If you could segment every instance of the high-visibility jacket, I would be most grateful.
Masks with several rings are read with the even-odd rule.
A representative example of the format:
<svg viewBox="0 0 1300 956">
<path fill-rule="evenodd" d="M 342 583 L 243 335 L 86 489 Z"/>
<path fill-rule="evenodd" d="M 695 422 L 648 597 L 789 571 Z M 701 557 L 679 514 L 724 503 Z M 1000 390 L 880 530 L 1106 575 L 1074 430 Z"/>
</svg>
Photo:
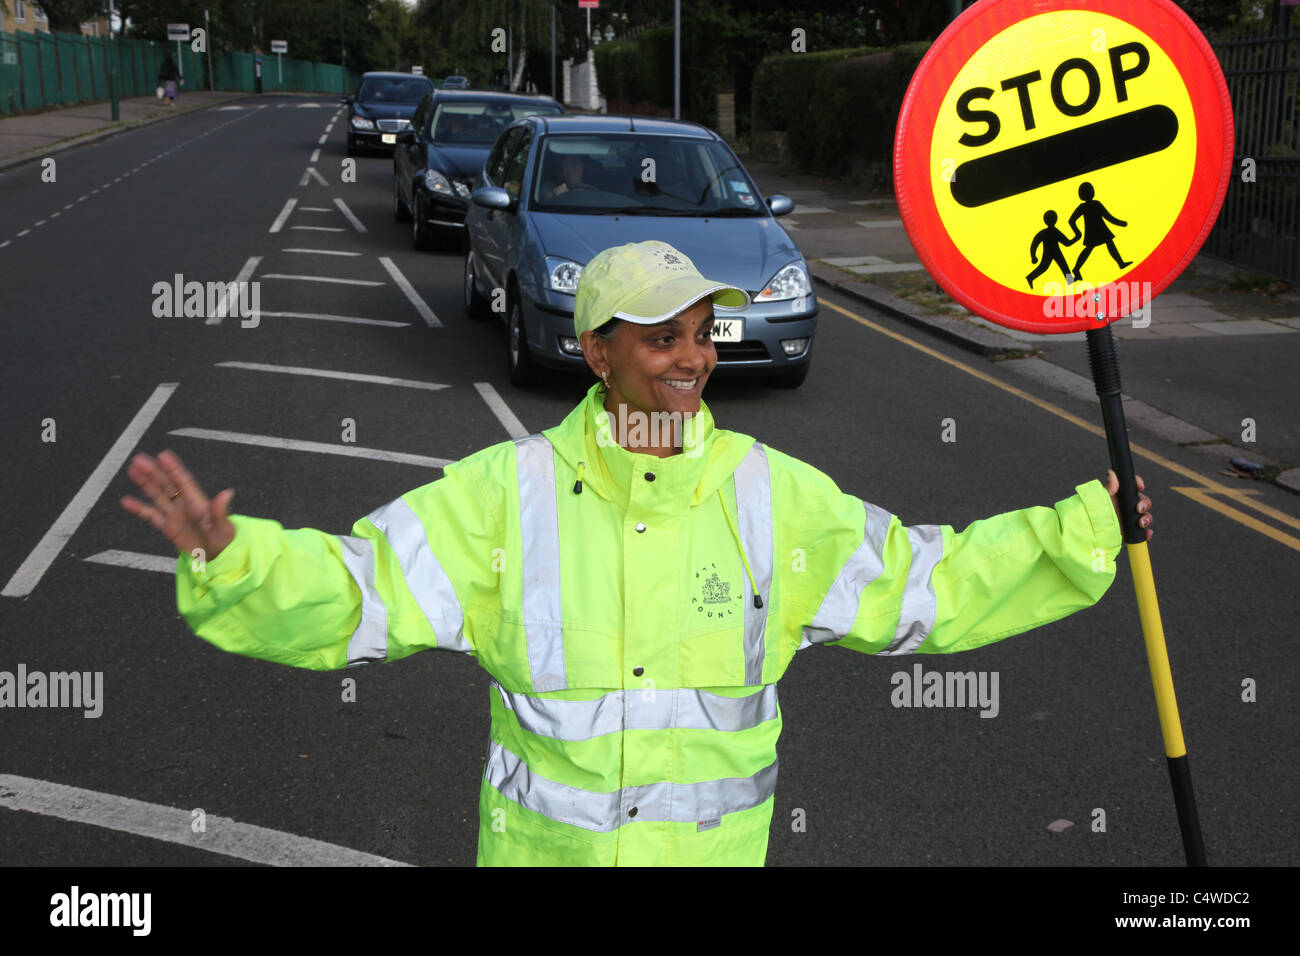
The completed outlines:
<svg viewBox="0 0 1300 956">
<path fill-rule="evenodd" d="M 1097 480 L 1052 507 L 1032 507 L 975 522 L 959 534 L 947 525 L 902 526 L 897 517 L 844 491 L 817 469 L 741 434 L 717 429 L 704 402 L 679 454 L 661 459 L 618 447 L 594 385 L 587 398 L 554 429 L 489 447 L 445 468 L 443 477 L 376 509 L 342 536 L 235 514 L 235 539 L 198 573 L 186 554 L 177 561 L 178 610 L 198 635 L 228 651 L 316 670 L 397 659 L 431 647 L 470 653 L 490 675 L 491 734 L 480 794 L 479 864 L 763 864 L 777 773 L 776 744 L 782 726 L 775 686 L 798 649 L 823 642 L 871 654 L 948 653 L 974 648 L 1053 621 L 1095 603 L 1112 583 L 1121 534 L 1110 496 Z"/>
</svg>

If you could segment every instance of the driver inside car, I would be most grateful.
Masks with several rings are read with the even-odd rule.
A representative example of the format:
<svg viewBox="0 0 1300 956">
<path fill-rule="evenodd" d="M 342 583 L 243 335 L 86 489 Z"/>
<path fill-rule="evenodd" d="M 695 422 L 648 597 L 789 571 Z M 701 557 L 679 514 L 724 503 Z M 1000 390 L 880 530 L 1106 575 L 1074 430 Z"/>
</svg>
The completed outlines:
<svg viewBox="0 0 1300 956">
<path fill-rule="evenodd" d="M 594 188 L 588 183 L 584 182 L 585 170 L 585 162 L 582 156 L 575 154 L 568 154 L 563 157 L 562 170 L 563 180 L 545 194 L 546 198 L 553 198 L 580 188 Z"/>
</svg>

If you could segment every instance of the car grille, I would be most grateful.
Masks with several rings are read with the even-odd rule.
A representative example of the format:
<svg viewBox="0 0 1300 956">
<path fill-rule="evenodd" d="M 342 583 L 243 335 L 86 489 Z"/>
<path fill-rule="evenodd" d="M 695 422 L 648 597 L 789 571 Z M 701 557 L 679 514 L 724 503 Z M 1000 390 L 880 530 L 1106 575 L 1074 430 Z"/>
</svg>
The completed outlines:
<svg viewBox="0 0 1300 956">
<path fill-rule="evenodd" d="M 381 119 L 376 122 L 379 129 L 384 132 L 400 132 L 410 126 L 410 121 L 406 119 L 398 118 L 394 119 Z"/>
<path fill-rule="evenodd" d="M 738 343 L 715 342 L 719 365 L 731 362 L 752 361 L 765 361 L 770 360 L 770 354 L 762 341 L 743 341 Z"/>
</svg>

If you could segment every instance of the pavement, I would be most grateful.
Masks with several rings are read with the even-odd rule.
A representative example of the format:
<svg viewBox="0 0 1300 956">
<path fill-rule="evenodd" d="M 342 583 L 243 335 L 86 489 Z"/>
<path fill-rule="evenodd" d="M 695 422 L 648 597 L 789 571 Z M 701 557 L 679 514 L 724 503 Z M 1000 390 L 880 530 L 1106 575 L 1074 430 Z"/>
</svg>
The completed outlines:
<svg viewBox="0 0 1300 956">
<path fill-rule="evenodd" d="M 1278 282 L 1258 289 L 1263 278 L 1207 256 L 1200 256 L 1154 301 L 1144 321 L 1125 318 L 1111 325 L 1119 353 L 1130 360 L 1121 367 L 1128 425 L 1220 459 L 1224 476 L 1250 478 L 1228 463 L 1235 457 L 1263 466 L 1259 475 L 1300 494 L 1300 434 L 1295 423 L 1295 369 L 1300 353 L 1300 291 Z M 974 314 L 947 296 L 927 274 L 904 230 L 894 196 L 800 172 L 778 163 L 743 157 L 763 193 L 787 195 L 795 201 L 795 210 L 780 220 L 803 252 L 818 285 L 839 291 L 989 359 L 1006 361 L 1015 372 L 1096 405 L 1095 389 L 1087 367 L 1084 333 L 1042 335 L 1004 328 Z"/>
<path fill-rule="evenodd" d="M 1127 318 L 1111 325 L 1124 353 L 1141 359 L 1124 367 L 1126 413 L 1129 425 L 1221 459 L 1223 475 L 1248 479 L 1228 461 L 1242 457 L 1263 467 L 1258 474 L 1300 494 L 1300 434 L 1294 413 L 1294 370 L 1300 347 L 1300 291 L 1280 285 L 1262 291 L 1251 287 L 1248 275 L 1230 265 L 1201 255 L 1153 303 L 1144 328 Z M 795 211 L 781 220 L 805 255 L 817 284 L 844 293 L 986 358 L 1011 361 L 1017 373 L 1089 402 L 1096 399 L 1079 333 L 1046 336 L 999 327 L 955 303 L 927 276 L 904 230 L 894 197 L 747 156 L 745 162 L 765 194 L 785 194 L 796 201 Z M 119 121 L 112 122 L 109 103 L 88 104 L 0 118 L 0 175 L 60 151 L 198 110 L 227 107 L 254 94 L 185 92 L 171 108 L 153 96 L 121 99 Z"/>
<path fill-rule="evenodd" d="M 56 108 L 0 118 L 0 172 L 45 158 L 53 153 L 115 135 L 126 130 L 166 120 L 179 115 L 229 104 L 253 96 L 243 92 L 182 91 L 175 105 L 170 107 L 155 96 L 124 98 L 119 101 L 119 120 L 113 121 L 109 102 L 101 102 Z"/>
</svg>

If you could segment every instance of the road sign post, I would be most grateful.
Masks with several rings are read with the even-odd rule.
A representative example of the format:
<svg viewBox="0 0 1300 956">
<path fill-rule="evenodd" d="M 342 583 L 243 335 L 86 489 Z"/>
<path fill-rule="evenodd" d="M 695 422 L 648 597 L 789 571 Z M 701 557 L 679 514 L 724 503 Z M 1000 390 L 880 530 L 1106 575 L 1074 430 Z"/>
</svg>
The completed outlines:
<svg viewBox="0 0 1300 956">
<path fill-rule="evenodd" d="M 281 55 L 287 52 L 287 41 L 281 40 L 271 40 L 271 49 L 277 56 L 277 83 L 280 89 L 283 90 L 283 80 Z"/>
<path fill-rule="evenodd" d="M 1106 432 L 1110 461 L 1119 479 L 1119 506 L 1187 865 L 1206 862 L 1147 545 L 1136 509 L 1138 494 L 1123 409 L 1118 361 L 1110 325 L 1130 315 L 1149 321 L 1150 302 L 1193 260 L 1218 216 L 1233 165 L 1232 106 L 1216 56 L 1196 26 L 1171 0 L 986 0 L 964 11 L 941 35 L 918 66 L 904 99 L 895 139 L 895 183 L 901 218 L 910 240 L 928 271 L 955 299 L 977 314 L 1010 328 L 1043 334 L 1084 332 Z"/>
<path fill-rule="evenodd" d="M 167 28 L 167 39 L 176 41 L 176 63 L 178 75 L 178 87 L 183 81 L 183 76 L 181 46 L 181 42 L 191 40 L 190 28 L 188 23 L 168 23 Z"/>
</svg>

